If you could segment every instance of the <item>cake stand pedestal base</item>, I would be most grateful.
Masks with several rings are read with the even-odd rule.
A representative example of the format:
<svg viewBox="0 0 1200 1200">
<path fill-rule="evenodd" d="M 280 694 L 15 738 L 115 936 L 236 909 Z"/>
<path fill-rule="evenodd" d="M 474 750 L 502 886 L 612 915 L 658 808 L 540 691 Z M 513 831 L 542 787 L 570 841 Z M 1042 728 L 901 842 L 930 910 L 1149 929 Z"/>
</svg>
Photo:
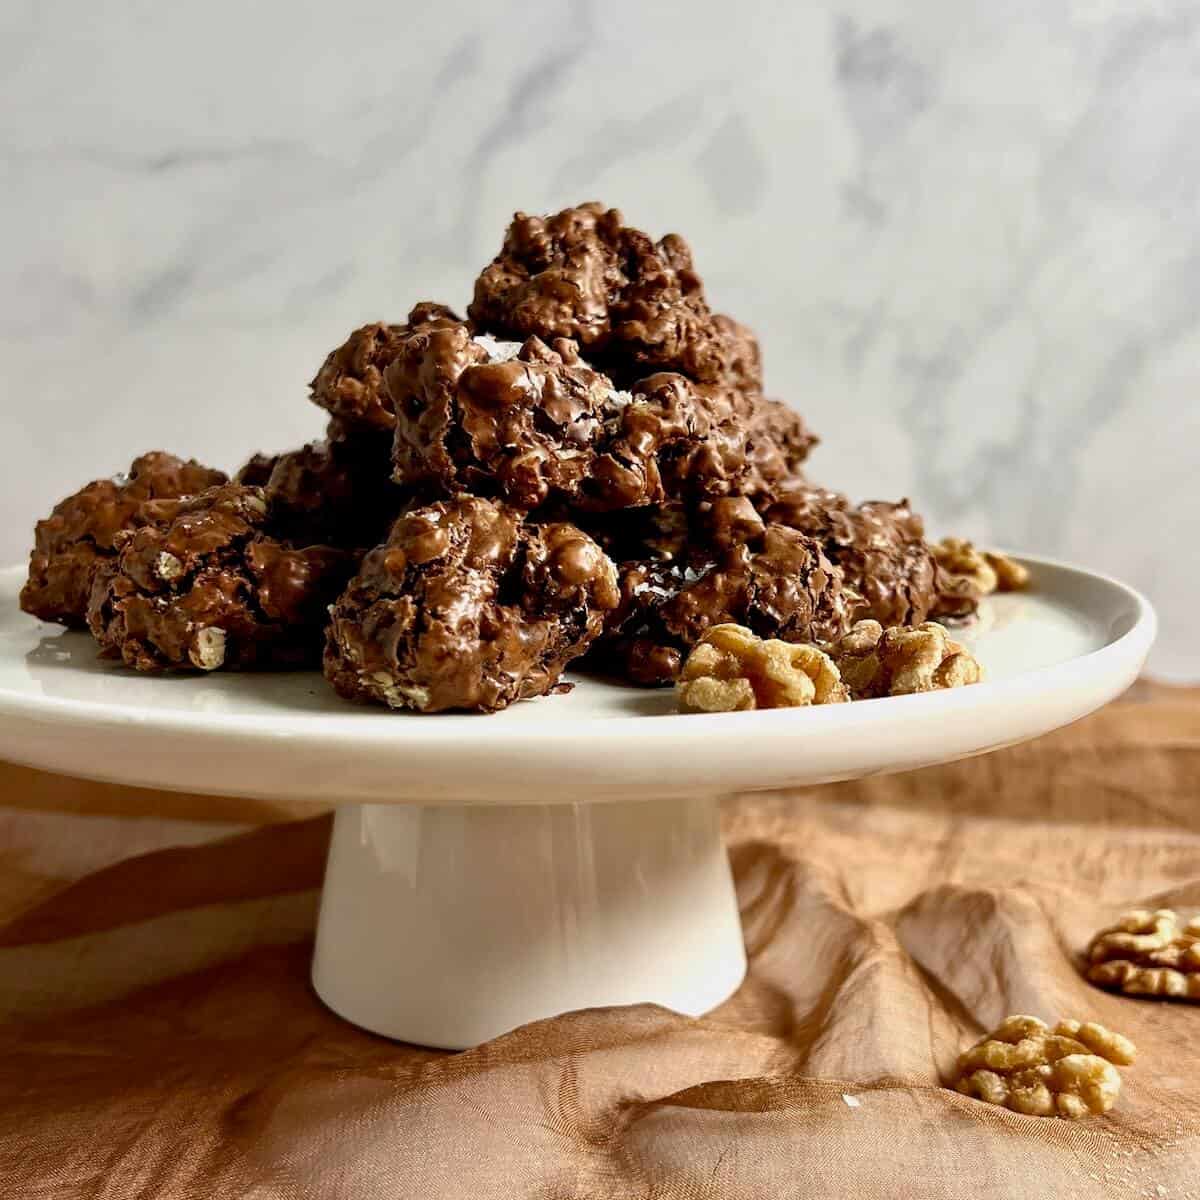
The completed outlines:
<svg viewBox="0 0 1200 1200">
<path fill-rule="evenodd" d="M 336 812 L 316 941 L 312 983 L 330 1009 L 363 1028 L 406 1042 L 449 1049 L 469 1048 L 528 1022 L 578 1008 L 652 1002 L 692 1016 L 710 1010 L 734 992 L 745 974 L 746 960 L 728 860 L 720 835 L 717 799 L 706 797 L 635 802 L 485 806 L 344 805 Z"/>
</svg>

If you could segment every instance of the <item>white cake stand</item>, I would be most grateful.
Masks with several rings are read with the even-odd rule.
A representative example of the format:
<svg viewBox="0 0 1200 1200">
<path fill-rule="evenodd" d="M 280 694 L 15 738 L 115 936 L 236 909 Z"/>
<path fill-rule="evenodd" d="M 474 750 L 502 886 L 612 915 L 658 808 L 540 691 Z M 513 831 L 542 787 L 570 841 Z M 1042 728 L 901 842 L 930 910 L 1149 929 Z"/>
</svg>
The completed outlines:
<svg viewBox="0 0 1200 1200">
<path fill-rule="evenodd" d="M 336 698 L 316 673 L 153 678 L 96 659 L 90 638 L 30 619 L 15 608 L 22 569 L 0 571 L 0 758 L 60 772 L 131 785 L 338 805 L 316 939 L 312 982 L 328 1006 L 357 1025 L 405 1041 L 446 1048 L 469 1047 L 524 1023 L 575 1008 L 652 1001 L 694 1016 L 718 1004 L 738 986 L 746 967 L 738 914 L 718 824 L 718 797 L 733 792 L 812 784 L 939 763 L 1017 743 L 1073 721 L 1106 703 L 1134 681 L 1154 636 L 1155 616 L 1143 597 L 1117 581 L 1045 560 L 1028 558 L 1034 590 L 991 598 L 974 625 L 960 632 L 989 670 L 988 683 L 952 691 L 818 708 L 699 716 L 673 713 L 673 695 L 579 679 L 573 693 L 522 704 L 492 716 L 396 714 L 351 706 Z"/>
</svg>

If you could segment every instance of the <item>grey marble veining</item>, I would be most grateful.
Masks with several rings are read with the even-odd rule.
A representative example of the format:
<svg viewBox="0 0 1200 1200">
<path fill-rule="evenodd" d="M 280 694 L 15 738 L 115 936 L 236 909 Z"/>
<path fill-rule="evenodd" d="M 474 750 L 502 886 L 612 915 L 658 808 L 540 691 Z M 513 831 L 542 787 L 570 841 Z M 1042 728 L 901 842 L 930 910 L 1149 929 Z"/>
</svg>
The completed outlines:
<svg viewBox="0 0 1200 1200">
<path fill-rule="evenodd" d="M 46 0 L 0 7 L 0 376 L 4 445 L 2 559 L 22 556 L 34 517 L 82 480 L 118 468 L 140 449 L 161 445 L 231 467 L 251 449 L 295 445 L 321 429 L 304 387 L 327 349 L 363 320 L 402 316 L 416 298 L 463 304 L 513 208 L 544 210 L 593 196 L 621 206 L 639 226 L 688 236 L 715 303 L 760 330 L 771 389 L 802 409 L 823 437 L 812 475 L 861 496 L 911 495 L 936 529 L 1067 557 L 1130 579 L 1157 601 L 1165 627 L 1152 666 L 1170 678 L 1200 678 L 1191 596 L 1200 585 L 1200 399 L 1200 145 L 1200 10 L 1186 0 L 1020 0 L 1002 6 L 971 0 L 652 5 L 617 2 L 256 4 L 159 5 Z"/>
</svg>

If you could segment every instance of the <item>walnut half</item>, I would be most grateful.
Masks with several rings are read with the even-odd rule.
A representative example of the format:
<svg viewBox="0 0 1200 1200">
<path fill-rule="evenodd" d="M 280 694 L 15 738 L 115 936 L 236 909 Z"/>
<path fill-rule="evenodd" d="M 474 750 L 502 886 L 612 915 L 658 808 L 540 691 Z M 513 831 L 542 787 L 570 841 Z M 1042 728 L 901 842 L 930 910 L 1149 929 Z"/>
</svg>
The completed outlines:
<svg viewBox="0 0 1200 1200">
<path fill-rule="evenodd" d="M 718 712 L 840 703 L 849 699 L 833 660 L 816 646 L 759 638 L 751 630 L 730 622 L 713 626 L 694 647 L 683 666 L 677 686 L 678 703 L 683 712 Z"/>
<path fill-rule="evenodd" d="M 1007 1018 L 990 1034 L 962 1053 L 957 1063 L 956 1091 L 1028 1115 L 1074 1118 L 1107 1112 L 1116 1102 L 1122 1085 L 1117 1067 L 1134 1063 L 1137 1048 L 1127 1039 L 1095 1023 L 1063 1020 L 1052 1029 L 1036 1017 L 1015 1014 Z"/>
<path fill-rule="evenodd" d="M 998 551 L 984 551 L 984 558 L 996 576 L 997 584 L 996 591 L 1003 592 L 1024 590 L 1030 583 L 1030 572 L 1024 565 Z"/>
<path fill-rule="evenodd" d="M 856 699 L 909 694 L 962 686 L 979 682 L 983 677 L 983 667 L 962 645 L 951 639 L 943 626 L 933 622 L 925 622 L 914 627 L 896 626 L 885 629 L 875 620 L 858 622 L 829 649 L 845 684 Z"/>
<path fill-rule="evenodd" d="M 947 573 L 970 584 L 979 595 L 987 595 L 998 590 L 998 575 L 984 554 L 977 550 L 973 543 L 965 539 L 947 537 L 929 547 L 938 565 Z"/>
<path fill-rule="evenodd" d="M 1090 982 L 1131 995 L 1200 1001 L 1200 915 L 1181 926 L 1177 912 L 1170 909 L 1134 910 L 1125 914 L 1113 925 L 1097 933 L 1087 948 L 1086 976 Z"/>
<path fill-rule="evenodd" d="M 930 546 L 933 557 L 944 572 L 966 582 L 981 596 L 997 592 L 1022 590 L 1029 585 L 1030 573 L 1025 566 L 997 551 L 980 551 L 970 540 L 948 537 Z"/>
</svg>

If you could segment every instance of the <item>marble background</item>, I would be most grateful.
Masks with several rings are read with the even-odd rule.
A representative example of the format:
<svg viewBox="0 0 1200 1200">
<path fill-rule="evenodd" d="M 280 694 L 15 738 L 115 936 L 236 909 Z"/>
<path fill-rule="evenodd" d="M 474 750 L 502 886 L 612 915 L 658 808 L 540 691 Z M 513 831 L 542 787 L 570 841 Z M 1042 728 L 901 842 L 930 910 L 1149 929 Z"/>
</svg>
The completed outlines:
<svg viewBox="0 0 1200 1200">
<path fill-rule="evenodd" d="M 0 8 L 0 378 L 4 459 L 0 559 L 23 556 L 32 520 L 77 483 L 125 465 L 134 451 L 159 445 L 231 467 L 251 448 L 283 448 L 316 435 L 322 423 L 304 388 L 326 350 L 365 319 L 400 318 L 418 297 L 464 304 L 475 271 L 495 252 L 508 214 L 601 197 L 651 232 L 680 231 L 691 240 L 714 303 L 757 327 L 765 343 L 769 387 L 802 409 L 824 438 L 812 475 L 862 497 L 912 495 L 935 529 L 1064 556 L 1130 579 L 1156 600 L 1165 624 L 1152 666 L 1167 678 L 1200 677 L 1193 597 L 1200 586 L 1200 142 L 1200 9 L 1190 0 L 754 0 L 651 4 L 641 0 L 284 3 L 9 0 Z"/>
</svg>

